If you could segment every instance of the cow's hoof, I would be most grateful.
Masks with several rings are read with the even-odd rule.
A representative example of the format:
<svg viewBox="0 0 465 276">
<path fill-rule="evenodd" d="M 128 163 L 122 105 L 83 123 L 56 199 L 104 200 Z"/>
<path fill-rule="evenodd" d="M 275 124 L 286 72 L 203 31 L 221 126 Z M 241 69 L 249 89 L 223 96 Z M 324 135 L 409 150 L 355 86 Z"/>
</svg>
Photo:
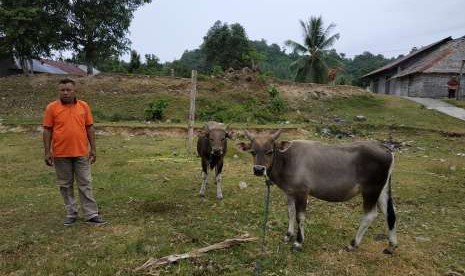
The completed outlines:
<svg viewBox="0 0 465 276">
<path fill-rule="evenodd" d="M 221 201 L 222 199 L 223 201 L 223 196 L 218 197 L 217 195 L 217 200 Z"/>
<path fill-rule="evenodd" d="M 345 249 L 347 250 L 345 251 L 352 252 L 354 251 L 357 250 L 358 246 L 355 244 L 355 240 L 352 240 L 350 244 L 348 246 L 347 245 Z"/>
<path fill-rule="evenodd" d="M 284 236 L 284 239 L 283 239 L 285 243 L 288 243 L 293 241 L 295 237 L 292 235 L 288 233 Z"/>
<path fill-rule="evenodd" d="M 303 247 L 302 244 L 303 243 L 295 242 L 294 241 L 292 248 L 293 251 L 297 252 L 301 252 Z"/>
<path fill-rule="evenodd" d="M 383 250 L 383 254 L 389 255 L 393 255 L 397 246 L 394 246 L 390 245 L 389 247 Z"/>
</svg>

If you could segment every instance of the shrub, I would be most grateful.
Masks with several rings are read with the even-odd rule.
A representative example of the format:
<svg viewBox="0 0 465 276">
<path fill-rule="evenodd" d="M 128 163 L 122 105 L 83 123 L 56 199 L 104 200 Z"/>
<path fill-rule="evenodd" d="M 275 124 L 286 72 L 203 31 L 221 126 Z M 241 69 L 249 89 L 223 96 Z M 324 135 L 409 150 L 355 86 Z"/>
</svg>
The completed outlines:
<svg viewBox="0 0 465 276">
<path fill-rule="evenodd" d="M 221 66 L 217 65 L 215 65 L 214 67 L 213 65 L 212 71 L 212 75 L 217 76 L 222 75 L 224 72 L 223 68 Z"/>
<path fill-rule="evenodd" d="M 145 119 L 148 120 L 161 120 L 163 119 L 164 111 L 168 105 L 167 101 L 163 99 L 160 99 L 159 101 L 153 102 L 149 104 L 149 107 L 144 110 Z"/>
<path fill-rule="evenodd" d="M 272 113 L 280 113 L 286 110 L 286 105 L 284 101 L 280 96 L 280 94 L 276 87 L 272 86 L 268 88 L 268 92 L 270 99 L 269 97 L 268 105 Z"/>
</svg>

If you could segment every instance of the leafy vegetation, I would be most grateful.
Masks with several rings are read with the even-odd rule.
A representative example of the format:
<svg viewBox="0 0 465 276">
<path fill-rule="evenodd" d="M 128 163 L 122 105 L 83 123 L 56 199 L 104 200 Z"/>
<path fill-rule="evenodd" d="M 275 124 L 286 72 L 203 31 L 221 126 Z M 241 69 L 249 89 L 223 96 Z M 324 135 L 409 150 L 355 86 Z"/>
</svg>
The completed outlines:
<svg viewBox="0 0 465 276">
<path fill-rule="evenodd" d="M 10 54 L 16 56 L 19 60 L 25 74 L 29 74 L 30 60 L 34 58 L 51 55 L 52 50 L 62 49 L 67 46 L 65 38 L 67 25 L 68 7 L 66 1 L 48 0 L 34 0 L 30 1 L 20 0 L 7 0 L 0 2 L 0 57 Z"/>
<path fill-rule="evenodd" d="M 14 55 L 20 59 L 23 69 L 27 68 L 28 63 L 34 58 L 41 58 L 45 56 L 50 56 L 53 50 L 72 50 L 74 54 L 73 61 L 81 61 L 88 65 L 88 73 L 92 73 L 93 67 L 109 58 L 117 56 L 129 49 L 130 42 L 127 38 L 129 26 L 136 9 L 146 3 L 150 4 L 151 0 L 90 1 L 83 0 L 65 1 L 47 0 L 21 1 L 16 0 L 12 1 L 0 1 L 0 35 L 2 40 L 0 52 L 7 52 Z"/>
<path fill-rule="evenodd" d="M 339 37 L 338 33 L 334 34 L 330 34 L 336 25 L 332 24 L 325 28 L 321 15 L 320 17 L 312 17 L 306 22 L 300 20 L 303 33 L 304 41 L 303 45 L 291 40 L 287 40 L 285 44 L 293 49 L 294 53 L 301 55 L 295 62 L 290 65 L 296 72 L 295 81 L 302 82 L 326 83 L 328 70 L 325 58 L 326 53 Z"/>
<path fill-rule="evenodd" d="M 167 101 L 162 99 L 158 99 L 160 100 L 150 103 L 148 108 L 144 110 L 145 118 L 147 120 L 162 120 L 164 116 L 164 112 L 168 105 Z"/>
<path fill-rule="evenodd" d="M 212 27 L 208 31 L 200 48 L 201 51 L 205 58 L 205 69 L 209 70 L 216 65 L 226 69 L 229 68 L 239 69 L 244 67 L 250 65 L 248 54 L 250 50 L 249 43 L 244 27 L 237 23 L 230 25 L 217 20 Z"/>
</svg>

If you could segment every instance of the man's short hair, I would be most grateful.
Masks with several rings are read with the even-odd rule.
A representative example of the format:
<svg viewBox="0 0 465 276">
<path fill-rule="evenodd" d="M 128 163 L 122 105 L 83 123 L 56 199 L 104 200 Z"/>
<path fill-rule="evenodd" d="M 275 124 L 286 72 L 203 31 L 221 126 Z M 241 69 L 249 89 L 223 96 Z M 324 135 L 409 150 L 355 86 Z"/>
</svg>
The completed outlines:
<svg viewBox="0 0 465 276">
<path fill-rule="evenodd" d="M 70 83 L 74 86 L 76 85 L 75 81 L 69 78 L 66 78 L 61 80 L 60 79 L 59 84 L 65 84 Z"/>
</svg>

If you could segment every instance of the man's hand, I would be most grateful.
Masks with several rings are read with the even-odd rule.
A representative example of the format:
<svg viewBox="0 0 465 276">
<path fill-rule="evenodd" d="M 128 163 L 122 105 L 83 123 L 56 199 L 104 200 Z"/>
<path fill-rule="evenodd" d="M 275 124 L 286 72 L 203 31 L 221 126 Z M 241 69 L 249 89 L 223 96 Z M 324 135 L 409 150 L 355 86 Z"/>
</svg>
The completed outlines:
<svg viewBox="0 0 465 276">
<path fill-rule="evenodd" d="M 45 153 L 45 155 L 44 160 L 47 166 L 54 166 L 54 160 L 52 154 L 49 152 Z"/>
<path fill-rule="evenodd" d="M 89 153 L 88 159 L 89 157 L 89 162 L 92 164 L 94 164 L 96 160 L 96 152 L 91 150 Z"/>
</svg>

